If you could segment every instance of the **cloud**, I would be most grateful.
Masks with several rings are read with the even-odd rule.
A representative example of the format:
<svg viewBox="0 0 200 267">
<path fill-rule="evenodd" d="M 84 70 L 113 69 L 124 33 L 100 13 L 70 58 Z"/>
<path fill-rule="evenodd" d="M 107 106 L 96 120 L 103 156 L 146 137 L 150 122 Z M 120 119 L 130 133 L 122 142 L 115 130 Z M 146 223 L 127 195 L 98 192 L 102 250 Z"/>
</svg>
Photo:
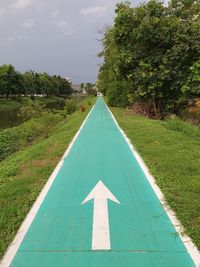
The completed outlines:
<svg viewBox="0 0 200 267">
<path fill-rule="evenodd" d="M 21 25 L 22 27 L 27 28 L 33 28 L 35 26 L 35 22 L 34 19 L 26 19 Z"/>
<path fill-rule="evenodd" d="M 60 14 L 60 12 L 58 11 L 54 11 L 51 16 L 55 18 L 59 16 Z"/>
<path fill-rule="evenodd" d="M 11 6 L 12 7 L 18 9 L 23 9 L 28 7 L 32 5 L 33 4 L 33 0 L 15 0 Z"/>
<path fill-rule="evenodd" d="M 84 16 L 96 16 L 101 17 L 106 15 L 108 8 L 107 6 L 96 6 L 94 7 L 87 8 L 83 8 L 80 10 L 80 14 Z"/>
<path fill-rule="evenodd" d="M 16 34 L 14 35 L 8 36 L 5 40 L 5 42 L 4 42 L 6 46 L 12 45 L 17 43 L 15 42 L 24 42 L 27 38 L 27 37 L 23 35 Z"/>
<path fill-rule="evenodd" d="M 6 13 L 7 9 L 5 8 L 0 8 L 0 17 L 4 16 Z"/>
<path fill-rule="evenodd" d="M 42 12 L 43 12 L 43 11 L 48 9 L 48 1 L 45 1 L 39 0 L 39 3 L 38 1 L 36 7 L 37 11 Z M 35 0 L 34 0 L 35 2 L 37 1 Z"/>
<path fill-rule="evenodd" d="M 74 31 L 71 26 L 69 22 L 70 21 L 59 19 L 61 20 L 57 20 L 53 23 L 59 28 L 61 29 L 59 30 L 62 30 L 64 35 L 69 36 L 67 35 L 71 35 L 75 32 Z"/>
<path fill-rule="evenodd" d="M 10 36 L 5 39 L 5 44 L 8 45 L 9 45 L 14 42 L 15 38 L 14 36 Z"/>
<path fill-rule="evenodd" d="M 69 24 L 69 22 L 65 20 L 59 20 L 55 22 L 58 27 L 61 28 L 66 28 Z"/>
</svg>

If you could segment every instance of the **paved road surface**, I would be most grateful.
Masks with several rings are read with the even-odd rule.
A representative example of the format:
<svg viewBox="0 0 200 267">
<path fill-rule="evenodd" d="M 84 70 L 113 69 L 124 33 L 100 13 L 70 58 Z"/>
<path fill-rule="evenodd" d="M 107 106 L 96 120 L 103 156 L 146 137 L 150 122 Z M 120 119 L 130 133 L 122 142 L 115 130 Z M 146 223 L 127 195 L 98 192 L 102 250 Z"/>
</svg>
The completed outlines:
<svg viewBox="0 0 200 267">
<path fill-rule="evenodd" d="M 143 267 L 165 267 L 184 267 L 195 266 L 191 258 L 169 219 L 137 161 L 134 157 L 126 141 L 117 127 L 102 98 L 100 97 L 80 133 L 69 154 L 65 160 L 55 180 L 29 229 L 11 265 L 13 267 L 115 267 L 124 267 L 128 266 Z"/>
</svg>

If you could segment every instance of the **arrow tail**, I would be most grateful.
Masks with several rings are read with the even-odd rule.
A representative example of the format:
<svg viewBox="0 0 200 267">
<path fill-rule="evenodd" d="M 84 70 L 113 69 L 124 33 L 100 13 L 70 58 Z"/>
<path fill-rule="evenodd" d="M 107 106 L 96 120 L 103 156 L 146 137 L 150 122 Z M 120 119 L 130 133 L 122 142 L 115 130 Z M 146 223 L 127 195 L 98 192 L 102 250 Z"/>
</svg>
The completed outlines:
<svg viewBox="0 0 200 267">
<path fill-rule="evenodd" d="M 110 242 L 110 232 L 109 225 L 108 208 L 108 204 L 107 200 L 99 202 L 94 200 L 93 222 L 92 241 L 92 250 L 110 250 L 111 247 Z"/>
</svg>

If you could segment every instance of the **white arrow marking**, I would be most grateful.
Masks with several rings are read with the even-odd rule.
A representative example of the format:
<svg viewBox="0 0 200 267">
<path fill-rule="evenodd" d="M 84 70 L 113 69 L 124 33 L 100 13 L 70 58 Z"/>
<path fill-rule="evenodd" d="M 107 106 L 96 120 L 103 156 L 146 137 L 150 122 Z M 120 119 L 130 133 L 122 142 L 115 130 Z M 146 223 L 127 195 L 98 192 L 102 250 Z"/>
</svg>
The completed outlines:
<svg viewBox="0 0 200 267">
<path fill-rule="evenodd" d="M 120 203 L 116 198 L 110 191 L 103 183 L 101 180 L 100 180 L 93 189 L 84 200 L 81 204 L 84 204 L 89 201 L 93 199 L 94 199 L 93 220 L 92 242 L 92 250 L 111 250 L 110 239 L 109 219 L 108 212 L 108 199 L 109 199 L 119 204 L 121 204 Z"/>
</svg>

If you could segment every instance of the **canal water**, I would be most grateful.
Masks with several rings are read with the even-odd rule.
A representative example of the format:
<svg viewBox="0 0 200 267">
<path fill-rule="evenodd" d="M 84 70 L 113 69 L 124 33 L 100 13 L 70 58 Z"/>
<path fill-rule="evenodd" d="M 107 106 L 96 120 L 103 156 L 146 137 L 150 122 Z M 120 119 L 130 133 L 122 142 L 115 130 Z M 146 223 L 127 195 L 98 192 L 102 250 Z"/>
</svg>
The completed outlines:
<svg viewBox="0 0 200 267">
<path fill-rule="evenodd" d="M 18 117 L 19 109 L 12 109 L 14 110 L 6 111 L 1 111 L 0 114 L 0 130 L 6 129 L 7 128 L 16 126 L 22 123 L 23 122 L 21 117 L 19 115 Z M 64 108 L 65 102 L 63 101 L 57 101 L 53 102 L 47 103 L 45 107 L 49 109 L 53 109 L 60 110 Z"/>
</svg>

